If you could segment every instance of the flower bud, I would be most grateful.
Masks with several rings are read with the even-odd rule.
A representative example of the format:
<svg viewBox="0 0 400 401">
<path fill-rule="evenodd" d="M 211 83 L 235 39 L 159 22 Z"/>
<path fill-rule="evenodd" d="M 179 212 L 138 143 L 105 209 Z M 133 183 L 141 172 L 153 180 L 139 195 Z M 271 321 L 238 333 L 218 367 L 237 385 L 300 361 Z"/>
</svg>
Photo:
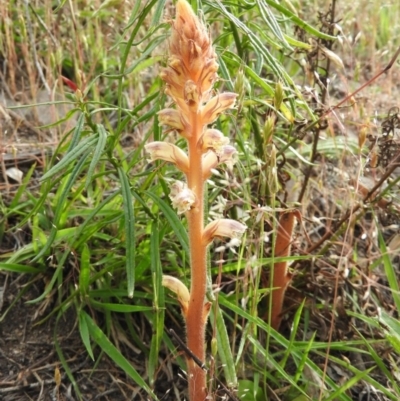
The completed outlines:
<svg viewBox="0 0 400 401">
<path fill-rule="evenodd" d="M 359 132 L 358 138 L 358 142 L 360 151 L 361 151 L 366 141 L 368 128 L 367 127 L 365 124 L 364 126 L 362 126 Z"/>
<path fill-rule="evenodd" d="M 276 162 L 276 157 L 277 153 L 276 148 L 273 143 L 271 146 L 270 144 L 269 151 L 270 157 L 268 162 L 269 166 L 267 176 L 267 181 L 269 188 L 270 193 L 274 195 L 278 192 L 280 187 L 279 184 L 277 167 Z"/>
<path fill-rule="evenodd" d="M 195 82 L 191 80 L 189 80 L 185 82 L 184 93 L 184 99 L 187 105 L 192 109 L 197 110 L 197 109 L 199 105 L 200 98 L 197 86 Z"/>
<path fill-rule="evenodd" d="M 275 88 L 274 101 L 274 106 L 276 111 L 280 111 L 279 110 L 282 104 L 284 95 L 282 82 L 278 81 L 276 84 Z"/>
<path fill-rule="evenodd" d="M 178 279 L 172 276 L 166 275 L 162 275 L 162 285 L 170 290 L 176 294 L 179 302 L 181 306 L 183 314 L 186 316 L 189 303 L 190 295 L 188 288 Z"/>
<path fill-rule="evenodd" d="M 270 143 L 272 139 L 272 136 L 274 132 L 275 124 L 275 117 L 273 116 L 269 116 L 266 121 L 264 127 L 263 131 L 264 143 L 266 145 Z"/>
</svg>

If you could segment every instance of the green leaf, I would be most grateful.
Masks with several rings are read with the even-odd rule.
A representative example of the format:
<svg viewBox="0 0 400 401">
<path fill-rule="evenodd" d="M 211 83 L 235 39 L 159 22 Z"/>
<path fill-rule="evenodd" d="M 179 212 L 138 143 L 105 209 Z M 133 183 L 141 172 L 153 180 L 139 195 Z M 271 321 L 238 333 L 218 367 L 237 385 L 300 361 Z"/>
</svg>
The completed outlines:
<svg viewBox="0 0 400 401">
<path fill-rule="evenodd" d="M 253 381 L 247 380 L 240 380 L 238 384 L 238 396 L 240 400 L 241 401 L 259 401 L 266 400 L 265 395 L 262 389 L 258 384 Z"/>
<path fill-rule="evenodd" d="M 83 317 L 86 321 L 87 326 L 90 334 L 95 342 L 100 346 L 101 350 L 107 354 L 124 372 L 152 397 L 157 400 L 158 399 L 143 379 L 141 374 L 136 371 L 132 365 L 120 352 L 110 341 L 100 328 L 99 328 L 88 314 L 82 311 Z"/>
<path fill-rule="evenodd" d="M 26 174 L 22 183 L 19 187 L 9 207 L 10 211 L 16 208 L 18 205 L 20 201 L 22 195 L 26 193 L 26 189 L 31 180 L 30 180 L 32 175 L 36 169 L 36 163 L 34 163 L 29 170 L 27 174 Z"/>
<path fill-rule="evenodd" d="M 65 156 L 61 161 L 54 166 L 41 177 L 40 180 L 41 181 L 47 180 L 55 175 L 74 161 L 89 148 L 92 148 L 98 139 L 98 135 L 88 137 L 84 139 L 74 148 L 67 154 Z"/>
<path fill-rule="evenodd" d="M 382 324 L 383 328 L 384 328 L 385 336 L 391 344 L 397 353 L 400 354 L 400 322 L 396 319 L 392 317 L 386 312 L 382 309 L 380 315 L 379 320 Z"/>
<path fill-rule="evenodd" d="M 184 251 L 189 255 L 189 244 L 188 235 L 186 230 L 181 221 L 178 217 L 176 212 L 166 203 L 156 195 L 150 191 L 146 191 L 146 193 L 157 205 L 166 219 L 167 219 L 172 228 L 181 244 Z"/>
<path fill-rule="evenodd" d="M 337 38 L 319 31 L 311 26 L 291 12 L 290 10 L 284 7 L 278 3 L 272 0 L 263 0 L 268 4 L 280 12 L 287 17 L 294 23 L 307 32 L 322 39 L 329 40 L 336 40 Z"/>
<path fill-rule="evenodd" d="M 257 4 L 260 11 L 260 14 L 262 18 L 271 32 L 277 37 L 281 45 L 291 50 L 291 48 L 285 37 L 282 32 L 278 23 L 277 22 L 275 17 L 266 3 L 262 0 L 257 0 Z"/>
<path fill-rule="evenodd" d="M 235 365 L 232 353 L 227 330 L 222 314 L 218 305 L 216 307 L 212 307 L 210 313 L 210 320 L 212 324 L 216 330 L 217 346 L 218 354 L 221 360 L 225 376 L 225 379 L 228 387 L 232 388 L 236 388 L 238 384 Z"/>
<path fill-rule="evenodd" d="M 92 299 L 90 301 L 90 305 L 96 308 L 113 312 L 124 313 L 129 313 L 149 311 L 154 311 L 153 307 L 145 306 L 131 305 L 125 304 L 107 303 L 99 302 Z"/>
<path fill-rule="evenodd" d="M 385 243 L 384 239 L 380 230 L 378 230 L 378 234 L 379 246 L 381 253 L 381 257 L 389 284 L 397 311 L 400 311 L 400 290 L 397 278 L 396 272 L 393 265 Z"/>
<path fill-rule="evenodd" d="M 86 315 L 81 309 L 79 312 L 79 330 L 82 341 L 89 355 L 93 361 L 95 360 L 93 352 L 90 341 L 89 331 L 86 319 Z"/>
<path fill-rule="evenodd" d="M 93 174 L 96 167 L 102 155 L 102 154 L 107 142 L 107 138 L 108 134 L 103 125 L 97 123 L 98 141 L 96 147 L 94 151 L 90 165 L 88 170 L 86 180 L 85 189 L 86 191 L 92 179 Z"/>
<path fill-rule="evenodd" d="M 70 381 L 79 400 L 83 400 L 83 398 L 78 385 L 68 364 L 61 347 L 59 343 L 59 338 L 57 335 L 57 330 L 54 330 L 54 344 L 59 360 L 60 361 L 63 368 L 68 377 L 69 381 Z M 58 316 L 62 316 L 61 314 Z"/>
<path fill-rule="evenodd" d="M 135 237 L 134 226 L 135 222 L 133 206 L 133 200 L 128 179 L 126 174 L 120 166 L 118 172 L 121 184 L 121 188 L 123 201 L 123 208 L 125 220 L 126 255 L 127 288 L 128 293 L 128 297 L 132 298 L 134 293 L 135 275 L 134 276 L 135 268 Z"/>
<path fill-rule="evenodd" d="M 59 221 L 61 216 L 62 211 L 66 205 L 68 196 L 71 189 L 76 180 L 80 174 L 89 155 L 91 151 L 87 151 L 81 158 L 74 168 L 67 180 L 65 187 L 64 187 L 58 200 L 54 215 L 53 225 L 48 239 L 45 245 L 36 256 L 32 261 L 34 262 L 42 257 L 50 248 L 57 234 Z"/>
<path fill-rule="evenodd" d="M 79 290 L 82 295 L 86 295 L 87 294 L 89 289 L 90 275 L 90 250 L 86 242 L 83 246 L 81 254 L 80 264 L 79 277 Z"/>
<path fill-rule="evenodd" d="M 162 270 L 161 266 L 159 245 L 160 237 L 158 227 L 158 221 L 153 221 L 151 228 L 150 253 L 151 257 L 151 267 L 153 287 L 153 333 L 151 343 L 149 359 L 148 372 L 151 386 L 153 385 L 156 377 L 156 370 L 158 366 L 159 352 L 164 330 L 164 288 L 162 285 Z"/>
<path fill-rule="evenodd" d="M 0 270 L 8 271 L 18 273 L 23 273 L 36 274 L 45 270 L 45 268 L 36 268 L 29 266 L 15 263 L 1 262 L 0 263 Z"/>
<path fill-rule="evenodd" d="M 78 118 L 76 124 L 73 135 L 72 136 L 67 152 L 67 154 L 78 144 L 81 137 L 81 133 L 82 133 L 85 121 L 85 114 L 81 113 Z"/>
</svg>

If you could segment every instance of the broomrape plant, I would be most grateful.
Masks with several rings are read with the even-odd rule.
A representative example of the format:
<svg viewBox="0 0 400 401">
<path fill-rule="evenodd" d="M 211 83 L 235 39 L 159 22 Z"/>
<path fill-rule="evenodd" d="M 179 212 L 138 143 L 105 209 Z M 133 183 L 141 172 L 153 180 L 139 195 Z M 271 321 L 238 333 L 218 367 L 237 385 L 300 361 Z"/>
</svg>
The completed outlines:
<svg viewBox="0 0 400 401">
<path fill-rule="evenodd" d="M 163 276 L 163 285 L 175 292 L 180 303 L 187 330 L 187 347 L 202 362 L 205 358 L 205 329 L 211 304 L 206 299 L 207 275 L 207 248 L 215 237 L 240 238 L 247 227 L 232 219 L 220 219 L 212 222 L 205 226 L 204 199 L 204 190 L 205 182 L 211 175 L 214 168 L 220 165 L 233 163 L 236 152 L 235 148 L 229 145 L 229 140 L 218 130 L 207 127 L 215 121 L 221 113 L 234 107 L 237 94 L 229 92 L 214 94 L 213 86 L 217 79 L 218 65 L 216 61 L 216 54 L 205 26 L 197 17 L 186 0 L 178 0 L 176 7 L 176 17 L 172 24 L 172 33 L 169 46 L 168 66 L 161 73 L 161 77 L 165 82 L 165 93 L 173 99 L 177 108 L 166 108 L 158 113 L 160 124 L 173 128 L 187 141 L 188 154 L 173 144 L 159 141 L 147 144 L 146 148 L 152 160 L 164 160 L 172 163 L 186 176 L 186 182 L 176 181 L 171 187 L 170 198 L 179 215 L 184 213 L 188 221 L 188 229 L 190 250 L 191 282 L 190 292 L 179 279 L 169 276 Z M 187 363 L 188 371 L 189 397 L 191 401 L 203 401 L 207 396 L 206 383 L 206 372 L 189 357 Z"/>
</svg>

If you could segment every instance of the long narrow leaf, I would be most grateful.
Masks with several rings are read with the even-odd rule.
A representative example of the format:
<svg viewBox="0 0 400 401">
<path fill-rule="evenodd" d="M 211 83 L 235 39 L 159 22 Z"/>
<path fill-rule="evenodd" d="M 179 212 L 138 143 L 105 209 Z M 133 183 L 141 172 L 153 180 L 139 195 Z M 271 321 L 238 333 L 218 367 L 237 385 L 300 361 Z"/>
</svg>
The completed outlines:
<svg viewBox="0 0 400 401">
<path fill-rule="evenodd" d="M 172 208 L 156 195 L 149 191 L 146 191 L 146 194 L 157 204 L 164 216 L 168 221 L 176 235 L 181 244 L 184 251 L 189 255 L 189 242 L 187 232 L 182 224 L 181 220 L 178 217 L 176 213 Z"/>
<path fill-rule="evenodd" d="M 151 266 L 153 286 L 153 305 L 154 309 L 153 332 L 151 343 L 149 359 L 149 372 L 150 384 L 154 384 L 156 370 L 158 365 L 159 352 L 164 330 L 164 289 L 162 285 L 162 273 L 159 246 L 160 237 L 159 239 L 158 221 L 153 221 L 151 228 L 151 245 L 150 249 L 151 253 Z"/>
<path fill-rule="evenodd" d="M 54 166 L 40 178 L 41 181 L 47 180 L 55 175 L 78 158 L 82 154 L 88 149 L 94 146 L 95 143 L 98 139 L 98 135 L 94 136 L 88 137 L 82 140 L 79 145 L 74 148 L 67 154 L 65 156 L 59 163 Z"/>
<path fill-rule="evenodd" d="M 99 124 L 97 126 L 98 137 L 98 141 L 95 149 L 93 153 L 92 159 L 88 170 L 86 179 L 85 190 L 87 189 L 92 179 L 93 174 L 96 167 L 102 155 L 104 149 L 106 145 L 107 139 L 108 134 L 103 125 Z"/>
<path fill-rule="evenodd" d="M 226 380 L 228 387 L 236 388 L 238 384 L 235 365 L 232 353 L 227 330 L 224 320 L 219 307 L 217 306 L 210 309 L 210 320 L 212 324 L 216 323 L 214 329 L 216 329 L 217 345 L 218 354 L 221 360 Z"/>
<path fill-rule="evenodd" d="M 76 165 L 70 175 L 64 188 L 63 189 L 58 201 L 54 214 L 53 225 L 48 239 L 45 245 L 32 261 L 36 261 L 40 259 L 50 248 L 56 236 L 58 229 L 59 220 L 61 216 L 62 210 L 64 209 L 66 200 L 71 189 L 73 185 L 77 179 L 83 168 L 87 158 L 90 154 L 90 150 L 87 150 L 86 154 L 83 155 L 80 160 Z"/>
<path fill-rule="evenodd" d="M 127 175 L 126 174 L 121 167 L 118 168 L 118 172 L 121 184 L 121 188 L 123 201 L 123 206 L 125 221 L 126 254 L 127 289 L 128 293 L 128 297 L 132 298 L 134 293 L 135 275 L 135 238 L 134 225 L 135 223 L 133 205 L 133 200 Z"/>
<path fill-rule="evenodd" d="M 78 118 L 76 124 L 73 135 L 72 136 L 67 152 L 68 154 L 73 148 L 77 147 L 76 146 L 79 142 L 84 125 L 85 119 L 85 114 L 81 113 Z"/>
<path fill-rule="evenodd" d="M 140 374 L 136 371 L 132 365 L 120 352 L 110 341 L 106 335 L 103 332 L 95 323 L 89 315 L 84 312 L 82 312 L 86 321 L 89 332 L 93 339 L 100 348 L 105 353 L 133 380 L 152 397 L 157 400 L 158 399 L 149 387 Z"/>
<path fill-rule="evenodd" d="M 379 229 L 378 233 L 379 245 L 381 252 L 381 256 L 383 263 L 385 271 L 396 307 L 400 313 L 400 290 L 397 278 L 396 272 L 393 265 L 390 257 L 383 237 L 381 232 Z"/>
</svg>

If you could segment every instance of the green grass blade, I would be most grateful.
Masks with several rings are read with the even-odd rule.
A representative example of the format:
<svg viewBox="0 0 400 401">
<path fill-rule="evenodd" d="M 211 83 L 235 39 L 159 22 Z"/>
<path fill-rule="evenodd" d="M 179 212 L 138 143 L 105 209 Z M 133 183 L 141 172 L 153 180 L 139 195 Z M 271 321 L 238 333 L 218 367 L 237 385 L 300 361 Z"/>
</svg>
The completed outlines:
<svg viewBox="0 0 400 401">
<path fill-rule="evenodd" d="M 216 304 L 216 307 L 212 307 L 210 313 L 210 320 L 214 327 L 214 330 L 216 330 L 217 346 L 218 354 L 221 360 L 224 372 L 226 382 L 228 387 L 232 388 L 236 388 L 238 384 L 235 365 L 231 349 L 228 333 L 220 308 Z"/>
<path fill-rule="evenodd" d="M 89 332 L 91 336 L 96 343 L 101 349 L 105 353 L 133 380 L 152 397 L 158 400 L 158 399 L 147 384 L 143 379 L 141 375 L 134 369 L 132 365 L 119 351 L 110 341 L 106 335 L 103 332 L 95 323 L 89 315 L 84 312 L 82 312 L 86 321 Z"/>
<path fill-rule="evenodd" d="M 96 147 L 93 153 L 92 159 L 87 173 L 86 180 L 85 189 L 86 191 L 92 179 L 94 172 L 95 169 L 102 155 L 102 154 L 107 142 L 107 138 L 108 134 L 103 125 L 97 123 L 98 141 Z"/>
<path fill-rule="evenodd" d="M 92 148 L 98 139 L 98 135 L 94 135 L 96 136 L 91 136 L 86 138 L 81 141 L 79 145 L 74 148 L 67 154 L 65 156 L 61 161 L 54 166 L 41 177 L 41 181 L 47 180 L 55 175 L 74 161 L 88 149 Z"/>
<path fill-rule="evenodd" d="M 157 205 L 171 226 L 177 237 L 182 246 L 183 249 L 186 253 L 188 257 L 189 254 L 189 242 L 187 232 L 181 221 L 178 217 L 176 212 L 166 203 L 156 195 L 149 191 L 146 191 L 146 193 Z"/>
<path fill-rule="evenodd" d="M 87 229 L 87 227 L 90 223 L 99 213 L 107 204 L 111 203 L 111 202 L 116 196 L 120 194 L 119 190 L 111 194 L 100 203 L 97 207 L 93 209 L 84 222 L 79 227 L 76 233 L 75 237 L 77 240 L 81 238 L 82 233 Z M 79 241 L 78 245 L 78 247 L 80 243 Z"/>
<path fill-rule="evenodd" d="M 81 133 L 82 133 L 85 121 L 85 114 L 81 113 L 78 118 L 76 124 L 67 152 L 67 154 L 73 149 L 74 149 L 79 142 L 81 137 Z"/>
<path fill-rule="evenodd" d="M 12 201 L 11 202 L 9 207 L 10 211 L 15 209 L 18 205 L 20 202 L 21 197 L 26 191 L 28 185 L 31 181 L 30 180 L 32 176 L 32 175 L 35 171 L 36 167 L 36 163 L 34 163 L 25 176 L 23 181 L 21 185 L 19 187 Z"/>
<path fill-rule="evenodd" d="M 135 275 L 135 230 L 134 232 L 135 219 L 133 207 L 133 200 L 127 175 L 120 166 L 118 169 L 119 178 L 121 183 L 121 187 L 123 202 L 123 208 L 125 220 L 126 255 L 127 288 L 128 297 L 132 298 L 134 293 Z"/>
<path fill-rule="evenodd" d="M 257 0 L 258 9 L 260 10 L 260 14 L 262 18 L 271 32 L 277 37 L 281 45 L 289 49 L 291 49 L 290 45 L 286 40 L 275 17 L 272 13 L 270 9 L 264 0 Z"/>
<path fill-rule="evenodd" d="M 83 246 L 81 254 L 80 264 L 79 277 L 79 290 L 82 295 L 87 295 L 89 289 L 90 277 L 90 250 L 86 242 Z"/>
<path fill-rule="evenodd" d="M 46 269 L 44 268 L 36 268 L 29 266 L 15 263 L 1 262 L 0 263 L 0 270 L 18 273 L 23 274 L 21 273 L 36 274 L 42 272 Z"/>
<path fill-rule="evenodd" d="M 55 329 L 54 336 L 54 344 L 57 354 L 62 366 L 68 377 L 68 378 L 72 385 L 79 400 L 83 400 L 84 399 L 79 389 L 79 387 L 74 377 L 66 359 L 65 360 L 64 354 L 61 347 L 59 343 L 57 334 Z"/>
<path fill-rule="evenodd" d="M 88 328 L 87 322 L 85 316 L 87 315 L 81 310 L 80 309 L 78 318 L 79 320 L 79 330 L 82 341 L 90 357 L 93 361 L 95 360 L 93 352 L 90 341 L 89 329 Z"/>
<path fill-rule="evenodd" d="M 358 382 L 362 380 L 363 378 L 368 377 L 370 372 L 375 369 L 374 368 L 374 367 L 364 371 L 360 371 L 352 377 L 346 382 L 344 383 L 326 398 L 324 398 L 324 401 L 332 401 L 345 394 L 346 391 L 352 387 Z"/>
<path fill-rule="evenodd" d="M 162 270 L 160 258 L 160 251 L 159 246 L 160 236 L 158 226 L 158 221 L 153 221 L 151 228 L 150 248 L 151 256 L 151 266 L 153 289 L 153 333 L 151 342 L 149 359 L 148 363 L 148 367 L 150 383 L 153 386 L 156 375 L 156 370 L 158 366 L 159 353 L 164 330 L 164 311 L 165 307 L 164 302 L 164 288 L 162 285 Z"/>
<path fill-rule="evenodd" d="M 91 306 L 100 310 L 112 312 L 123 313 L 132 313 L 141 312 L 154 311 L 153 307 L 145 306 L 110 303 L 106 303 L 100 302 L 92 299 L 91 298 L 90 303 Z M 110 295 L 112 295 L 112 292 L 110 292 Z"/>
<path fill-rule="evenodd" d="M 380 230 L 378 230 L 378 236 L 379 246 L 381 253 L 381 257 L 389 284 L 397 311 L 400 313 L 400 290 L 397 278 L 396 272 L 393 265 L 385 243 L 384 239 Z"/>
<path fill-rule="evenodd" d="M 63 210 L 66 206 L 68 196 L 71 189 L 80 174 L 91 151 L 89 149 L 81 158 L 74 168 L 70 175 L 64 188 L 63 188 L 59 198 L 57 204 L 54 214 L 54 218 L 51 231 L 48 239 L 45 245 L 36 256 L 32 261 L 36 261 L 40 259 L 50 248 L 57 235 L 59 221 Z"/>
<path fill-rule="evenodd" d="M 289 10 L 278 3 L 272 0 L 263 0 L 268 4 L 280 12 L 287 17 L 294 23 L 304 30 L 310 34 L 325 40 L 336 40 L 337 38 L 319 31 L 298 17 Z"/>
</svg>

